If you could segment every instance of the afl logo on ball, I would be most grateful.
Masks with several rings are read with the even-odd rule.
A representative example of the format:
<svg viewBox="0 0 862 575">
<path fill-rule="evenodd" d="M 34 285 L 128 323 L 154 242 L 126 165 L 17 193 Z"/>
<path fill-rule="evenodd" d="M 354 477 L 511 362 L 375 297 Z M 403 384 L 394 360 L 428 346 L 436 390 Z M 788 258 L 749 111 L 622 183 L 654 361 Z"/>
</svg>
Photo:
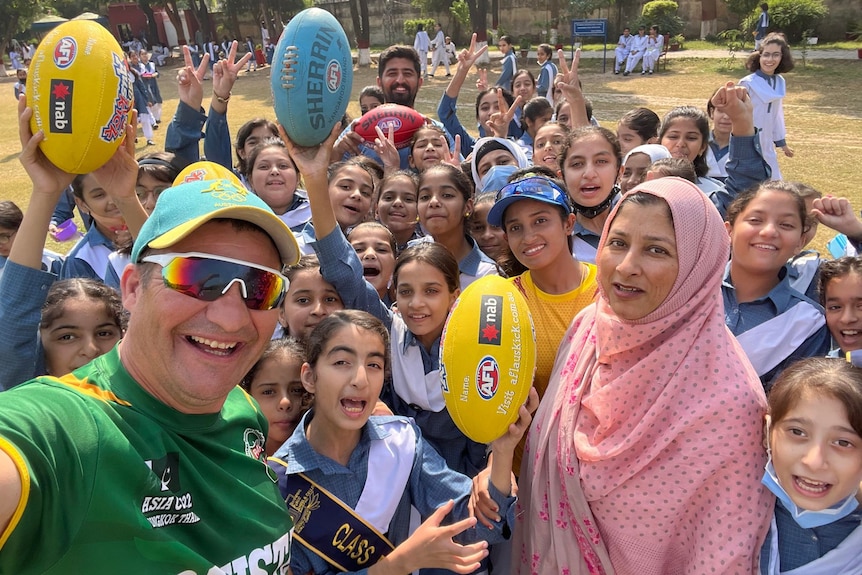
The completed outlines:
<svg viewBox="0 0 862 575">
<path fill-rule="evenodd" d="M 482 399 L 489 400 L 493 398 L 498 388 L 499 380 L 499 369 L 496 360 L 490 356 L 485 356 L 480 362 L 477 368 L 476 379 L 477 390 Z"/>
<path fill-rule="evenodd" d="M 60 39 L 56 45 L 54 51 L 53 59 L 56 66 L 60 69 L 65 69 L 72 65 L 77 55 L 77 44 L 74 38 L 67 36 Z"/>
<path fill-rule="evenodd" d="M 387 131 L 391 128 L 393 132 L 397 132 L 402 126 L 402 122 L 398 118 L 394 117 L 387 117 L 380 120 L 377 124 L 385 134 L 389 132 Z"/>
<path fill-rule="evenodd" d="M 343 78 L 341 67 L 337 60 L 332 60 L 327 64 L 326 77 L 326 81 L 327 89 L 332 93 L 336 92 L 342 83 L 342 76 Z"/>
</svg>

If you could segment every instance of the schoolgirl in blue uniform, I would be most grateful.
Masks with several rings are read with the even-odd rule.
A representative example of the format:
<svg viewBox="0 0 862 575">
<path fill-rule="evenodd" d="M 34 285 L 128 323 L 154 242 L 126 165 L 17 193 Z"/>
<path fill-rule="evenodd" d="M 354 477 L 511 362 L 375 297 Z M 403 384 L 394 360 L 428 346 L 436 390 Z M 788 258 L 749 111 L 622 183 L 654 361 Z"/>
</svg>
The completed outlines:
<svg viewBox="0 0 862 575">
<path fill-rule="evenodd" d="M 727 177 L 724 183 L 708 177 L 707 151 L 709 147 L 709 119 L 702 110 L 693 106 L 683 106 L 672 109 L 662 120 L 659 136 L 659 143 L 667 148 L 674 157 L 687 159 L 693 163 L 698 177 L 697 185 L 714 203 L 723 216 L 738 193 L 768 179 L 770 174 L 768 165 L 764 159 L 750 109 L 740 105 L 730 106 L 721 106 L 720 110 L 730 115 L 733 127 L 726 166 Z M 727 101 L 726 94 L 741 99 L 744 92 L 730 86 L 720 87 L 711 101 Z"/>
<path fill-rule="evenodd" d="M 768 397 L 767 436 L 769 458 L 762 482 L 777 498 L 771 527 L 760 553 L 760 575 L 856 575 L 862 572 L 862 515 L 857 499 L 862 473 L 862 370 L 841 359 L 811 358 L 792 365 L 779 376 Z"/>
<path fill-rule="evenodd" d="M 361 310 L 343 310 L 329 316 L 312 332 L 300 376 L 306 391 L 315 395 L 314 407 L 302 418 L 297 430 L 269 461 L 291 514 L 295 517 L 294 538 L 291 547 L 291 569 L 296 573 L 366 572 L 373 567 L 395 573 L 445 569 L 467 573 L 475 570 L 486 555 L 488 544 L 504 540 L 514 520 L 514 497 L 510 495 L 512 451 L 531 421 L 526 405 L 521 407 L 518 421 L 494 444 L 495 456 L 488 488 L 500 511 L 491 530 L 477 525 L 468 508 L 472 486 L 471 479 L 450 469 L 412 421 L 404 417 L 372 416 L 389 366 L 389 336 L 382 322 Z M 411 507 L 416 509 L 423 522 L 416 530 L 411 529 Z M 532 391 L 529 408 L 539 403 Z"/>
<path fill-rule="evenodd" d="M 323 278 L 335 287 L 346 308 L 367 311 L 382 321 L 391 332 L 392 383 L 384 399 L 394 413 L 414 418 L 425 438 L 437 449 L 451 469 L 472 477 L 484 468 L 486 446 L 468 439 L 455 425 L 445 406 L 442 395 L 439 362 L 440 337 L 450 309 L 461 290 L 458 263 L 449 250 L 436 242 L 423 242 L 406 249 L 398 257 L 392 276 L 398 312 L 390 310 L 380 298 L 379 292 L 363 276 L 363 263 L 338 226 L 327 186 L 327 170 L 333 137 L 315 149 L 299 150 L 288 141 L 288 147 L 308 190 L 317 236 L 314 248 L 319 257 Z"/>
<path fill-rule="evenodd" d="M 731 260 L 728 264 L 722 286 L 726 324 L 739 341 L 768 392 L 775 377 L 786 367 L 799 359 L 825 355 L 829 350 L 829 336 L 822 308 L 817 303 L 791 287 L 787 262 L 801 247 L 807 224 L 807 216 L 804 202 L 794 187 L 781 181 L 770 181 L 740 195 L 728 208 L 726 223 L 731 239 Z"/>
<path fill-rule="evenodd" d="M 485 49 L 476 50 L 474 33 L 469 48 L 462 51 L 455 73 L 441 97 L 437 110 L 438 118 L 448 132 L 453 135 L 460 135 L 461 146 L 460 151 L 461 155 L 466 158 L 472 153 L 476 140 L 464 127 L 457 115 L 457 102 L 458 96 L 469 71 L 480 56 L 484 53 Z M 509 83 L 504 86 L 499 84 L 493 87 L 480 90 L 476 100 L 476 114 L 478 134 L 481 139 L 487 135 L 485 123 L 493 112 L 506 112 L 499 109 L 499 94 L 501 94 L 507 106 L 511 106 L 515 98 L 509 90 Z M 508 136 L 516 139 L 522 135 L 523 130 L 514 119 L 509 123 Z"/>
<path fill-rule="evenodd" d="M 833 347 L 829 354 L 830 357 L 845 357 L 847 353 L 862 349 L 862 257 L 846 256 L 835 260 L 823 261 L 820 266 L 819 275 L 819 285 L 820 301 L 825 310 L 827 326 L 832 336 Z"/>
<path fill-rule="evenodd" d="M 573 237 L 572 253 L 577 260 L 588 263 L 595 263 L 597 246 L 606 220 L 612 207 L 619 199 L 619 188 L 616 183 L 622 159 L 619 142 L 615 134 L 606 128 L 590 126 L 582 126 L 576 128 L 569 134 L 561 151 L 561 171 L 568 194 L 573 204 L 576 216 Z"/>
<path fill-rule="evenodd" d="M 105 282 L 109 277 L 120 277 L 122 269 L 110 275 L 108 269 L 111 265 L 110 257 L 117 247 L 117 242 L 123 240 L 123 236 L 128 236 L 126 224 L 115 202 L 101 186 L 93 174 L 77 175 L 72 184 L 75 200 L 80 211 L 88 213 L 93 219 L 93 223 L 85 234 L 67 254 L 59 274 L 60 279 L 80 277 L 95 279 Z M 111 287 L 119 288 L 118 284 Z"/>
</svg>

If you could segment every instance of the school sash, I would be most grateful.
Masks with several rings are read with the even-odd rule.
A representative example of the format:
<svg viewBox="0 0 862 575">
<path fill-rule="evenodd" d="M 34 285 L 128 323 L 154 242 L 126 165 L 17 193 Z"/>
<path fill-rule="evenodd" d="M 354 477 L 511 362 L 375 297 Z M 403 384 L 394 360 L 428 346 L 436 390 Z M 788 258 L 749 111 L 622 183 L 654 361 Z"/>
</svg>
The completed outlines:
<svg viewBox="0 0 862 575">
<path fill-rule="evenodd" d="M 589 240 L 577 235 L 573 236 L 572 250 L 573 256 L 581 262 L 591 263 L 595 263 L 597 256 L 597 249 L 599 238 L 598 236 L 588 236 Z M 595 239 L 595 246 L 590 240 Z"/>
<path fill-rule="evenodd" d="M 85 242 L 80 249 L 74 252 L 73 256 L 86 262 L 98 276 L 100 280 L 104 281 L 106 277 L 107 273 L 108 260 L 113 250 L 102 244 L 95 244 L 87 242 L 85 237 L 79 241 Z"/>
<path fill-rule="evenodd" d="M 439 412 L 445 410 L 445 402 L 443 398 L 441 375 L 439 369 L 424 374 L 424 366 L 418 346 L 412 345 L 405 347 L 408 330 L 402 318 L 397 314 L 393 316 L 391 331 L 392 383 L 395 393 L 407 404 L 417 406 L 423 410 L 428 411 Z M 425 375 L 420 379 L 420 373 Z"/>
<path fill-rule="evenodd" d="M 810 337 L 823 327 L 825 320 L 823 313 L 813 305 L 803 301 L 775 317 L 741 334 L 736 337 L 759 376 L 763 376 L 779 364 Z"/>
<path fill-rule="evenodd" d="M 330 492 L 301 473 L 287 474 L 287 462 L 273 457 L 269 459 L 276 472 L 280 489 L 294 522 L 294 538 L 339 571 L 356 571 L 369 568 L 394 549 L 394 545 L 381 533 L 386 532 L 407 487 L 415 456 L 416 435 L 409 422 L 400 419 L 379 424 L 389 433 L 386 437 L 372 442 L 368 458 L 368 472 L 364 488 L 355 510 Z"/>
<path fill-rule="evenodd" d="M 819 254 L 813 252 L 797 258 L 790 263 L 797 276 L 790 279 L 790 284 L 792 288 L 801 293 L 806 294 L 819 269 L 819 265 L 820 261 Z"/>
<path fill-rule="evenodd" d="M 308 202 L 301 204 L 296 208 L 278 216 L 291 230 L 303 225 L 311 220 L 311 212 L 310 205 Z"/>
</svg>

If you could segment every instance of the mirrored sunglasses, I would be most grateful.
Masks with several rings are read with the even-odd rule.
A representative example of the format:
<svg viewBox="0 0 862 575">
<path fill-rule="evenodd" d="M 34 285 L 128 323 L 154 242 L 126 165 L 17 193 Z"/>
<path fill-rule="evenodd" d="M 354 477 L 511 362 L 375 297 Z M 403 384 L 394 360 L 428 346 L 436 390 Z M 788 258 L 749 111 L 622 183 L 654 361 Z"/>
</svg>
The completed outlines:
<svg viewBox="0 0 862 575">
<path fill-rule="evenodd" d="M 247 308 L 254 310 L 270 310 L 276 308 L 281 304 L 289 282 L 283 275 L 272 269 L 247 262 L 226 257 L 194 252 L 188 253 L 172 253 L 151 255 L 141 258 L 143 262 L 154 263 L 162 266 L 162 276 L 165 286 L 175 291 L 203 301 L 213 301 L 226 294 L 235 283 L 239 284 L 242 297 Z"/>
</svg>

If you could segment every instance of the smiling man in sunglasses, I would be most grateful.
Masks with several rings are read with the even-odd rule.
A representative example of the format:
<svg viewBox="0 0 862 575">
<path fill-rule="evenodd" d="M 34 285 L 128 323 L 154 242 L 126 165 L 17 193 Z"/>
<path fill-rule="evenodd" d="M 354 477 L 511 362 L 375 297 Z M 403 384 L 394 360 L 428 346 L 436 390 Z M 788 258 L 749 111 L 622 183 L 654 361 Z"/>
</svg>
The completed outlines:
<svg viewBox="0 0 862 575">
<path fill-rule="evenodd" d="M 292 523 L 265 464 L 265 417 L 238 385 L 270 340 L 287 283 L 280 270 L 298 261 L 299 251 L 290 230 L 257 197 L 226 179 L 183 184 L 164 191 L 134 243 L 130 264 L 122 275 L 123 302 L 130 313 L 128 330 L 117 348 L 63 378 L 41 377 L 0 396 L 0 573 L 124 573 L 128 574 L 287 573 Z"/>
</svg>

